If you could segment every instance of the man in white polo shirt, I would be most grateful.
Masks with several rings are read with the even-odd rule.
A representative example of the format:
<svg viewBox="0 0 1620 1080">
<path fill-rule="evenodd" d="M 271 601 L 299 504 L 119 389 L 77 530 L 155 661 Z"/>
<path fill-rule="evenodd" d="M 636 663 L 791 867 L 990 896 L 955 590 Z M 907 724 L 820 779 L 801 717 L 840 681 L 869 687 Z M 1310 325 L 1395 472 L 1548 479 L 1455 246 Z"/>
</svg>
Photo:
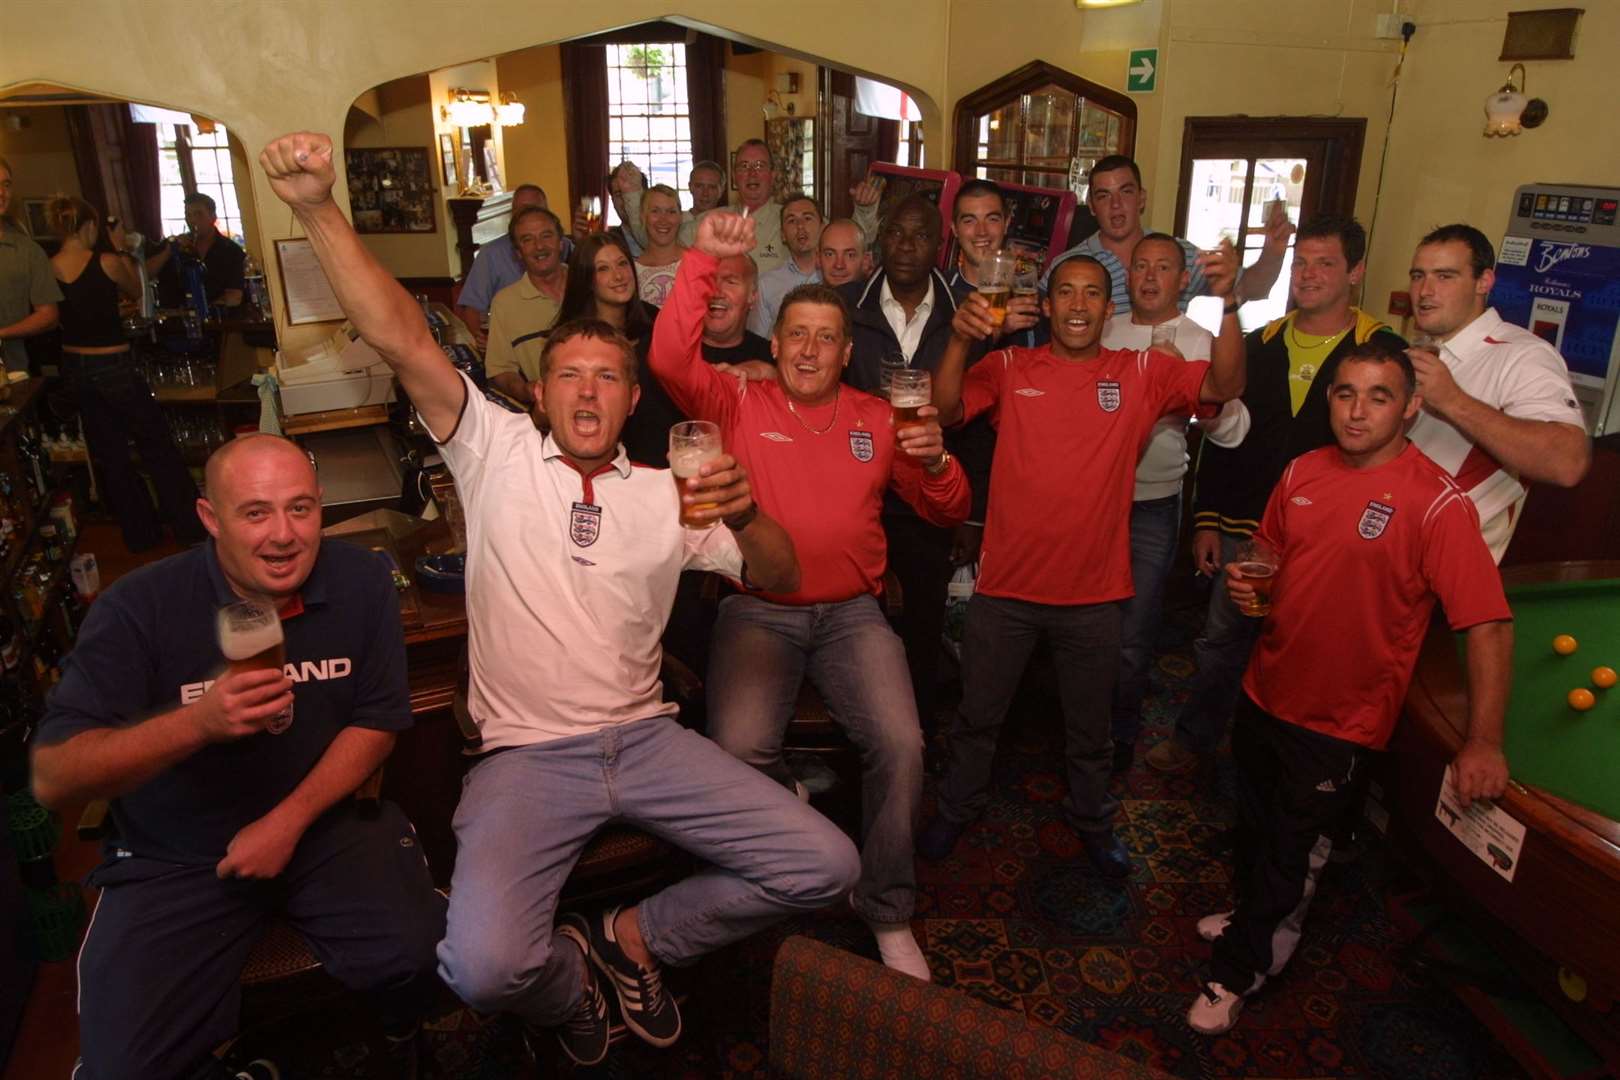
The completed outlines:
<svg viewBox="0 0 1620 1080">
<path fill-rule="evenodd" d="M 513 1011 L 532 1029 L 552 1028 L 574 1061 L 591 1065 L 607 1055 L 608 1012 L 592 966 L 613 986 L 628 1028 L 661 1047 L 679 1038 L 680 1014 L 662 985 L 659 963 L 685 964 L 795 911 L 815 910 L 847 893 L 860 871 L 855 849 L 842 833 L 780 786 L 674 720 L 675 707 L 660 700 L 660 638 L 682 568 L 713 570 L 770 590 L 792 590 L 799 584 L 798 564 L 786 532 L 754 507 L 745 476 L 728 455 L 704 466 L 700 490 L 680 497 L 715 505 L 700 516 L 725 528 L 682 529 L 677 491 L 666 471 L 631 467 L 617 437 L 638 396 L 633 346 L 605 323 L 580 319 L 551 334 L 532 391 L 551 431 L 488 403 L 443 357 L 407 294 L 366 250 L 329 195 L 334 178 L 329 137 L 302 132 L 273 141 L 259 157 L 273 189 L 301 221 L 349 319 L 394 369 L 455 475 L 468 517 L 467 581 L 473 714 L 485 752 L 469 771 L 455 820 L 458 847 L 446 937 L 439 947 L 440 975 L 480 1012 Z M 647 826 L 696 855 L 707 868 L 636 905 L 554 920 L 558 891 L 588 839 L 611 817 Z"/>
<path fill-rule="evenodd" d="M 1155 422 L 1136 468 L 1130 524 L 1131 571 L 1135 592 L 1122 606 L 1120 669 L 1115 686 L 1112 718 L 1113 772 L 1129 769 L 1141 727 L 1141 708 L 1147 689 L 1165 589 L 1178 545 L 1183 480 L 1188 468 L 1186 433 L 1190 416 L 1166 415 Z M 1179 241 L 1167 233 L 1148 233 L 1134 247 L 1127 273 L 1130 309 L 1113 314 L 1104 326 L 1101 343 L 1105 349 L 1162 350 L 1188 361 L 1209 361 L 1214 340 L 1210 332 L 1182 313 L 1178 302 L 1188 285 L 1190 276 Z M 1224 403 L 1219 416 L 1203 425 L 1204 436 L 1219 446 L 1239 446 L 1249 429 L 1249 414 L 1240 399 Z"/>
<path fill-rule="evenodd" d="M 1516 526 L 1530 480 L 1571 488 L 1583 478 L 1592 460 L 1590 443 L 1564 360 L 1550 344 L 1523 328 L 1505 321 L 1487 301 L 1494 283 L 1495 251 L 1483 233 L 1465 223 L 1438 227 L 1419 242 L 1410 269 L 1410 290 L 1417 330 L 1438 340 L 1432 347 L 1409 349 L 1425 407 L 1409 431 L 1409 438 L 1429 457 L 1455 478 L 1476 504 L 1484 537 L 1494 559 L 1500 563 Z"/>
</svg>

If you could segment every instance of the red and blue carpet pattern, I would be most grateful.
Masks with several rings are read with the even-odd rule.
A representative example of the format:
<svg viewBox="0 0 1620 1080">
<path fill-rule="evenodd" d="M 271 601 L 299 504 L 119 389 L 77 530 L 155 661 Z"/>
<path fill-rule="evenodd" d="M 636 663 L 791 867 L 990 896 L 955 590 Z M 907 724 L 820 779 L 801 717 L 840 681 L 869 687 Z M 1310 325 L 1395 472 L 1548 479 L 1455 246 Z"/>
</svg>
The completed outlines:
<svg viewBox="0 0 1620 1080">
<path fill-rule="evenodd" d="M 1452 994 L 1403 963 L 1403 943 L 1386 912 L 1385 897 L 1394 875 L 1375 836 L 1355 863 L 1329 868 L 1307 922 L 1304 939 L 1289 968 L 1249 1002 L 1235 1031 L 1215 1039 L 1188 1030 L 1182 1015 L 1199 985 L 1209 948 L 1194 932 L 1198 917 L 1231 906 L 1226 830 L 1230 822 L 1230 762 L 1223 755 L 1212 774 L 1164 776 L 1140 764 L 1114 783 L 1123 807 L 1118 829 L 1136 864 L 1129 880 L 1111 881 L 1089 873 L 1075 834 L 1063 821 L 1059 713 L 1037 679 L 1027 680 L 997 761 L 995 797 L 985 818 L 966 833 L 952 858 L 935 866 L 919 862 L 920 897 L 915 927 L 937 981 L 1143 1064 L 1186 1078 L 1370 1077 L 1397 1080 L 1495 1080 L 1524 1074 Z M 675 1048 L 660 1053 L 629 1038 L 599 1068 L 562 1074 L 611 1077 L 714 1078 L 767 1076 L 770 964 L 785 936 L 798 932 L 876 959 L 875 942 L 846 909 L 792 921 L 708 959 L 674 979 L 689 991 L 686 1037 Z M 511 1023 L 477 1016 L 448 1002 L 424 1037 L 424 1076 L 489 1079 L 528 1076 Z M 333 1017 L 321 1038 L 312 1024 L 274 1033 L 290 1076 L 355 1077 L 375 1063 L 375 1043 L 364 1040 L 362 1024 Z M 1189 606 L 1168 612 L 1138 755 L 1168 733 L 1192 672 L 1189 646 L 1202 610 Z"/>
</svg>

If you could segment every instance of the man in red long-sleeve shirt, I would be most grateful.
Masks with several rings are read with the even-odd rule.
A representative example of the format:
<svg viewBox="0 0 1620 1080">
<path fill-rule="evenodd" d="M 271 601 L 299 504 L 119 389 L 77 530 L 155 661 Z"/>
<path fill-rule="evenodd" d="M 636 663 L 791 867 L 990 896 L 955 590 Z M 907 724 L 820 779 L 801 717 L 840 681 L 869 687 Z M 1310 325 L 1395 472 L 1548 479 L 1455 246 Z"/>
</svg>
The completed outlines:
<svg viewBox="0 0 1620 1080">
<path fill-rule="evenodd" d="M 719 211 L 704 216 L 655 329 L 649 365 L 683 413 L 720 424 L 726 449 L 746 467 L 760 506 L 792 535 L 802 570 L 799 590 L 784 594 L 747 591 L 723 600 L 714 632 L 707 683 L 710 733 L 722 746 L 790 788 L 795 784 L 782 759 L 782 741 L 803 678 L 808 676 L 861 753 L 863 768 L 863 869 L 851 904 L 875 932 L 885 964 L 926 980 L 930 972 L 909 928 L 915 897 L 913 826 L 921 791 L 922 743 L 904 651 L 876 602 L 888 558 L 880 516 L 884 491 L 891 487 L 928 521 L 947 528 L 964 521 L 970 509 L 970 487 L 960 466 L 946 453 L 932 406 L 917 426 L 893 429 L 888 403 L 839 381 L 851 351 L 848 314 L 836 292 L 814 284 L 791 290 L 779 309 L 771 346 L 779 368 L 777 380 L 744 382 L 716 370 L 700 357 L 702 324 L 718 260 L 748 252 L 754 244 L 754 221 Z"/>
</svg>

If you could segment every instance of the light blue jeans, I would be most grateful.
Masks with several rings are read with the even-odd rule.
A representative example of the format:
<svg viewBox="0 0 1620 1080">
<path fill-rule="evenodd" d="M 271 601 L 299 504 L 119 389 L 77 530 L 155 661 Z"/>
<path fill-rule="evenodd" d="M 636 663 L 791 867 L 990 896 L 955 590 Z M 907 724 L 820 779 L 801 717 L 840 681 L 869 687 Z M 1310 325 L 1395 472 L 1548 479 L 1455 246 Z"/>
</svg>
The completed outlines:
<svg viewBox="0 0 1620 1080">
<path fill-rule="evenodd" d="M 709 734 L 721 747 L 789 789 L 794 782 L 782 758 L 783 739 L 804 677 L 808 677 L 860 754 L 863 769 L 861 873 L 851 904 L 864 920 L 882 923 L 908 923 L 914 910 L 916 893 L 913 835 L 923 785 L 922 738 L 903 644 L 887 623 L 876 599 L 869 595 L 841 602 L 795 607 L 738 594 L 722 601 L 712 639 L 707 687 Z"/>
<path fill-rule="evenodd" d="M 670 717 L 657 717 L 541 744 L 495 752 L 469 770 L 454 820 L 457 848 L 445 938 L 438 946 L 439 973 L 464 1002 L 482 1012 L 510 1011 L 542 1027 L 564 1020 L 581 996 L 585 966 L 578 949 L 553 934 L 558 892 L 591 836 L 610 819 L 632 824 L 695 855 L 710 866 L 641 902 L 637 921 L 649 949 L 663 964 L 682 965 L 793 913 L 821 909 L 849 892 L 860 870 L 853 845 L 834 825 L 771 781 Z"/>
</svg>

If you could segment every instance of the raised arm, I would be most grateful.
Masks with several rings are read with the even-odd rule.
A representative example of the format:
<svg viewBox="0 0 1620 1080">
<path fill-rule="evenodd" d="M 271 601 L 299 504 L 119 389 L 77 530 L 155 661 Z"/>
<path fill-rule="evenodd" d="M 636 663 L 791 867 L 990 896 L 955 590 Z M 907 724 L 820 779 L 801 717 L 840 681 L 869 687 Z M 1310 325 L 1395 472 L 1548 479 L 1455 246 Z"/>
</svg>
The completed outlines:
<svg viewBox="0 0 1620 1080">
<path fill-rule="evenodd" d="M 681 498 L 689 506 L 700 501 L 714 503 L 710 509 L 695 511 L 696 519 L 721 521 L 732 534 L 742 555 L 748 584 L 765 591 L 779 594 L 797 591 L 800 581 L 800 569 L 791 537 L 782 526 L 760 510 L 753 499 L 746 472 L 731 454 L 724 454 L 701 467 L 699 477 Z"/>
<path fill-rule="evenodd" d="M 703 215 L 694 244 L 680 262 L 671 291 L 655 323 L 647 365 L 680 410 L 693 418 L 719 421 L 727 403 L 736 400 L 737 378 L 718 372 L 702 358 L 703 323 L 720 258 L 749 253 L 755 244 L 755 222 L 728 211 L 716 210 Z"/>
<path fill-rule="evenodd" d="M 968 358 L 976 342 L 987 340 L 995 333 L 995 325 L 990 316 L 988 303 L 975 291 L 959 304 L 951 324 L 951 336 L 939 365 L 932 374 L 932 401 L 938 412 L 938 423 L 947 428 L 962 422 L 964 413 L 961 402 L 963 380 Z"/>
<path fill-rule="evenodd" d="M 1240 303 L 1267 298 L 1279 276 L 1287 250 L 1288 237 L 1295 231 L 1285 212 L 1274 217 L 1264 225 L 1265 239 L 1261 254 L 1253 264 L 1241 270 L 1238 275 L 1238 283 L 1234 296 Z"/>
<path fill-rule="evenodd" d="M 323 134 L 303 132 L 280 137 L 267 145 L 258 158 L 275 194 L 289 205 L 308 236 L 344 312 L 364 340 L 380 353 L 396 374 L 428 427 L 435 432 L 453 431 L 465 401 L 465 384 L 434 340 L 415 301 L 364 245 L 330 195 L 335 179 L 331 138 Z"/>
<path fill-rule="evenodd" d="M 954 528 L 967 520 L 972 506 L 972 489 L 960 461 L 946 455 L 942 432 L 937 421 L 937 408 L 925 405 L 919 412 L 919 424 L 896 430 L 896 452 L 889 485 L 929 523 L 944 528 Z"/>
<path fill-rule="evenodd" d="M 1199 257 L 1208 281 L 1211 294 L 1222 299 L 1226 306 L 1219 332 L 1212 345 L 1210 367 L 1200 388 L 1200 401 L 1211 404 L 1220 403 L 1239 397 L 1244 391 L 1246 379 L 1246 352 L 1242 329 L 1237 316 L 1234 291 L 1238 262 L 1236 252 L 1229 241 L 1223 240 L 1220 250 Z"/>
</svg>

